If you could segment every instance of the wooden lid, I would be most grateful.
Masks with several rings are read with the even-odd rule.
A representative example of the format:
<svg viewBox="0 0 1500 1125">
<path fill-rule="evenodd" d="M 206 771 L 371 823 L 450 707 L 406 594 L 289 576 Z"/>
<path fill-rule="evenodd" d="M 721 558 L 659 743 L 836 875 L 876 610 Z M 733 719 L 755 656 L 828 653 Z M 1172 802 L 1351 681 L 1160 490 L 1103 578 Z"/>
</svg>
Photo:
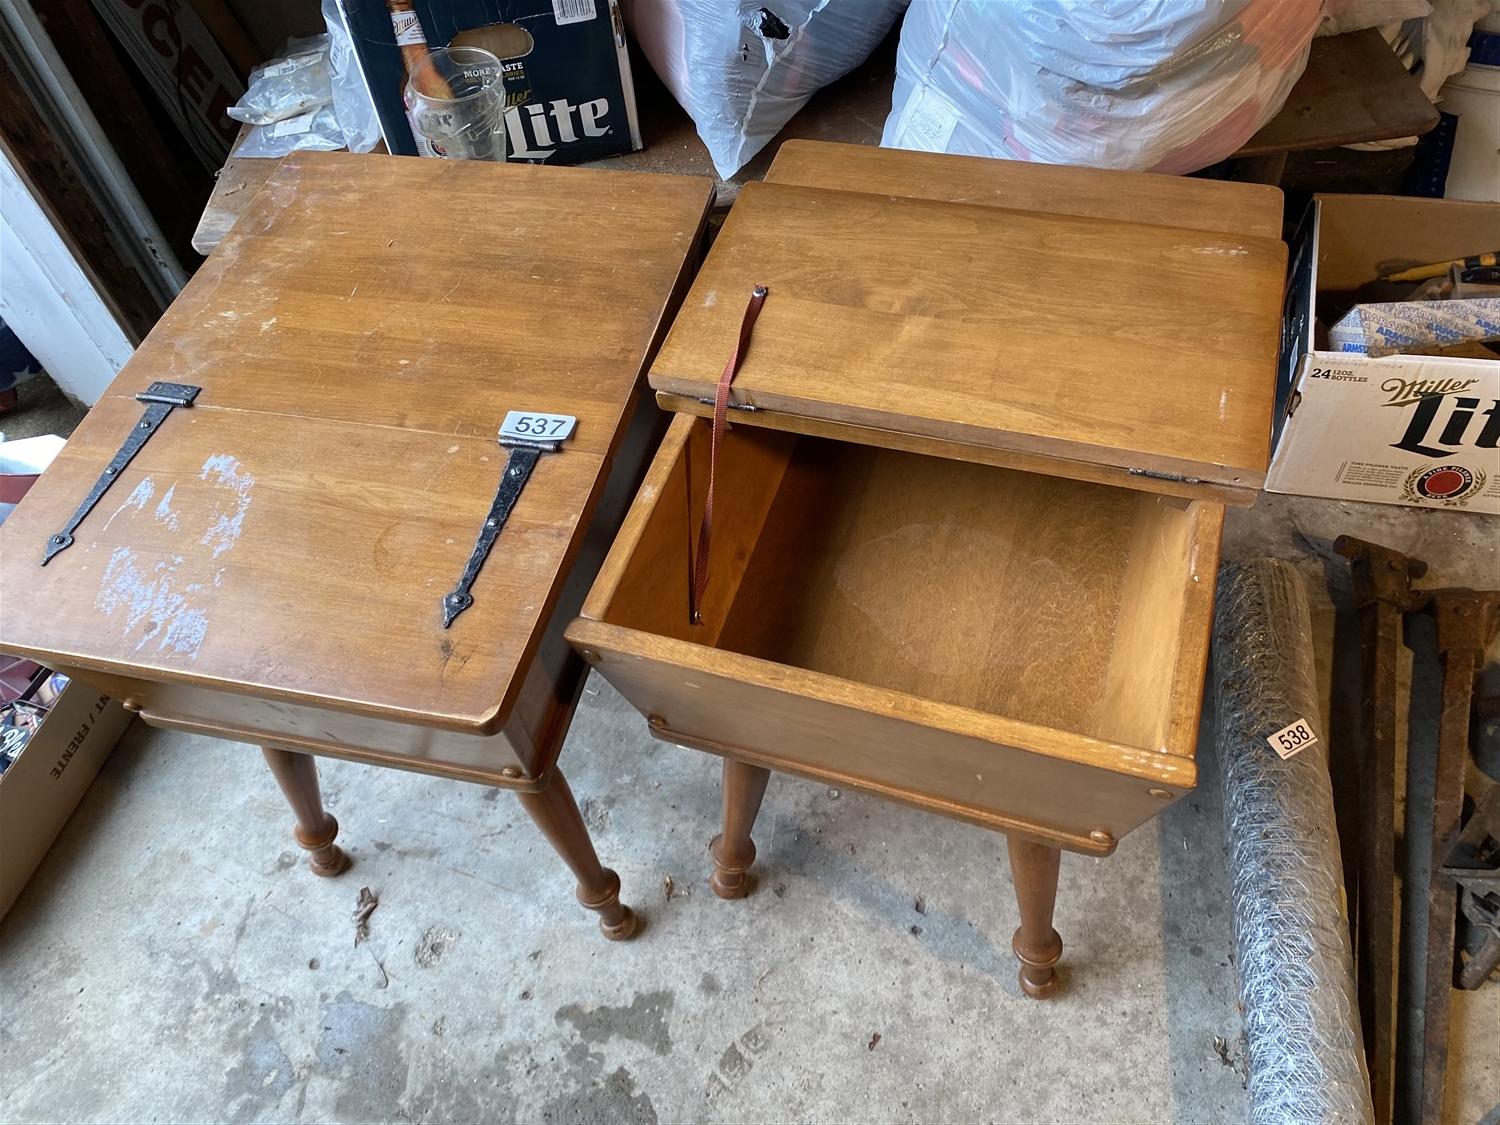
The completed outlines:
<svg viewBox="0 0 1500 1125">
<path fill-rule="evenodd" d="M 771 290 L 733 388 L 733 401 L 768 413 L 736 415 L 736 421 L 774 425 L 778 413 L 855 427 L 878 444 L 883 433 L 1011 451 L 1052 462 L 1063 476 L 1068 463 L 1111 466 L 1136 488 L 1203 483 L 1219 491 L 1259 488 L 1267 470 L 1286 251 L 1281 241 L 1251 235 L 768 183 L 745 186 L 649 374 L 652 387 L 669 395 L 709 399 L 735 342 L 748 293 L 758 283 Z"/>
<path fill-rule="evenodd" d="M 712 186 L 703 179 L 452 161 L 317 154 L 288 157 L 221 245 L 190 282 L 0 532 L 0 648 L 101 671 L 225 687 L 461 730 L 492 729 L 507 715 L 599 497 L 606 468 L 632 408 L 641 370 L 705 217 Z M 561 452 L 543 456 L 474 586 L 474 604 L 445 632 L 440 601 L 459 579 L 494 497 L 507 453 L 495 440 L 500 421 L 512 409 L 575 414 L 578 430 Z M 194 405 L 172 412 L 77 530 L 75 545 L 41 568 L 42 550 L 98 477 L 143 411 L 133 396 L 157 379 L 202 386 Z"/>
</svg>

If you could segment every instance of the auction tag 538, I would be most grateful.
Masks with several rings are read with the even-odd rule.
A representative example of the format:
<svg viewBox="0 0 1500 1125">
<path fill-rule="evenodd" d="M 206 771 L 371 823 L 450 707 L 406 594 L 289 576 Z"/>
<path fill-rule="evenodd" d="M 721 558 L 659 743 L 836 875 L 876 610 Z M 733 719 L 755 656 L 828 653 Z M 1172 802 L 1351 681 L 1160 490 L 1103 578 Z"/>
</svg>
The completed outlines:
<svg viewBox="0 0 1500 1125">
<path fill-rule="evenodd" d="M 1315 744 L 1318 740 L 1307 720 L 1299 718 L 1282 729 L 1267 737 L 1268 743 L 1283 760 L 1287 759 Z"/>
<path fill-rule="evenodd" d="M 535 442 L 560 442 L 568 438 L 576 427 L 577 417 L 528 411 L 509 411 L 499 429 L 499 438 L 503 441 L 507 439 Z"/>
</svg>

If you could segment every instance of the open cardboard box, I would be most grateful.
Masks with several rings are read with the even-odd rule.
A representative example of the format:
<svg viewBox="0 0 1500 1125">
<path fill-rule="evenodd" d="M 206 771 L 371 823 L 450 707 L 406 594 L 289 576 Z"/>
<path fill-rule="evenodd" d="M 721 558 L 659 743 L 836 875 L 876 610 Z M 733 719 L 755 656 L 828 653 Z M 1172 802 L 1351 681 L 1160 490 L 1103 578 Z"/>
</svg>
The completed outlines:
<svg viewBox="0 0 1500 1125">
<path fill-rule="evenodd" d="M 30 879 L 132 717 L 118 702 L 75 680 L 67 683 L 13 762 L 0 773 L 0 918 L 4 917 Z M 63 447 L 65 439 L 51 435 L 0 443 L 0 523 Z M 0 731 L 0 738 L 17 738 L 18 730 Z"/>
<path fill-rule="evenodd" d="M 1317 348 L 1315 310 L 1319 293 L 1353 291 L 1390 270 L 1493 250 L 1500 230 L 1500 204 L 1407 197 L 1322 195 L 1315 197 L 1293 241 L 1273 456 L 1265 488 L 1275 492 L 1500 514 L 1500 360 L 1398 355 L 1375 358 Z"/>
<path fill-rule="evenodd" d="M 0 776 L 0 919 L 9 910 L 45 856 L 133 716 L 116 701 L 75 680 L 68 683 L 15 761 Z"/>
</svg>

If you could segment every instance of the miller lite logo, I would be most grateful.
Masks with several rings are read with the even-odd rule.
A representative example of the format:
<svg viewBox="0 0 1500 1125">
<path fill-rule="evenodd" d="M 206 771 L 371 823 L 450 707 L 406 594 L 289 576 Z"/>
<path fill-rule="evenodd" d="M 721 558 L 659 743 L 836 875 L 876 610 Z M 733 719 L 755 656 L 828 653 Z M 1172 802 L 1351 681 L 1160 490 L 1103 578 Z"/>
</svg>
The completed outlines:
<svg viewBox="0 0 1500 1125">
<path fill-rule="evenodd" d="M 1388 379 L 1381 386 L 1391 396 L 1384 405 L 1390 407 L 1411 407 L 1412 413 L 1401 439 L 1391 444 L 1393 448 L 1435 459 L 1450 459 L 1466 444 L 1471 431 L 1477 430 L 1471 444 L 1478 449 L 1496 449 L 1500 444 L 1500 399 L 1485 400 L 1461 393 L 1476 383 L 1475 379 L 1416 380 Z M 1476 424 L 1476 417 L 1485 420 Z"/>
<path fill-rule="evenodd" d="M 608 100 L 602 97 L 574 105 L 565 99 L 509 107 L 503 112 L 509 150 L 507 160 L 542 160 L 552 155 L 560 144 L 568 144 L 583 138 L 600 138 L 612 133 L 612 126 L 603 122 L 611 110 Z"/>
<path fill-rule="evenodd" d="M 1469 497 L 1483 489 L 1488 476 L 1483 472 L 1474 472 L 1461 465 L 1451 464 L 1437 467 L 1415 470 L 1408 475 L 1403 483 L 1402 490 L 1405 498 L 1414 502 L 1421 500 L 1453 506 L 1462 506 Z"/>
</svg>

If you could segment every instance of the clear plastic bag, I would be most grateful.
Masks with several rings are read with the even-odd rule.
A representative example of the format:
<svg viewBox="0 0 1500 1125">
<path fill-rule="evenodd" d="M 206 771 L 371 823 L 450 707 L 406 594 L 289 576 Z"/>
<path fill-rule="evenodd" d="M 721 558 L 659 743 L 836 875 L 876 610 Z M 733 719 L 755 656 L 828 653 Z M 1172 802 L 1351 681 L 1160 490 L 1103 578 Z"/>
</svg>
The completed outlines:
<svg viewBox="0 0 1500 1125">
<path fill-rule="evenodd" d="M 232 154 L 237 157 L 278 158 L 298 150 L 331 151 L 345 148 L 344 136 L 331 101 L 297 116 L 268 124 L 254 126 L 244 141 Z"/>
<path fill-rule="evenodd" d="M 633 34 L 655 71 L 693 120 L 720 176 L 728 179 L 761 150 L 820 88 L 843 76 L 867 58 L 905 8 L 908 0 L 786 0 L 768 7 L 763 0 L 626 0 L 623 6 Z"/>
<path fill-rule="evenodd" d="M 1192 172 L 1231 155 L 1278 111 L 1303 70 L 1321 12 L 1320 0 L 970 0 L 916 0 L 903 23 L 891 113 L 881 142 L 885 146 L 1043 162 L 1174 173 Z"/>
<path fill-rule="evenodd" d="M 286 55 L 253 68 L 246 94 L 226 111 L 231 118 L 254 125 L 266 125 L 297 117 L 331 101 L 333 97 L 329 59 L 329 36 L 325 34 L 289 41 Z"/>
<path fill-rule="evenodd" d="M 328 30 L 329 60 L 333 106 L 344 137 L 345 147 L 352 152 L 369 152 L 382 137 L 378 119 L 355 57 L 351 41 L 336 0 L 321 0 L 322 13 Z"/>
</svg>

